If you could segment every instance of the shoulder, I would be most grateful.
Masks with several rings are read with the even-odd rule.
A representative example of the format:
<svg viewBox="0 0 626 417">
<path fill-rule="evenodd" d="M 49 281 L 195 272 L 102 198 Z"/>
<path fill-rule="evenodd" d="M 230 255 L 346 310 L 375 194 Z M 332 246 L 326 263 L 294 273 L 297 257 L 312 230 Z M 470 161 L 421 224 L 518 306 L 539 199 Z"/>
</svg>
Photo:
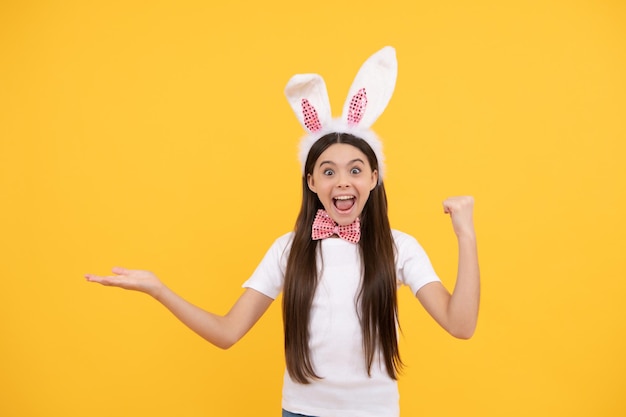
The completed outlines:
<svg viewBox="0 0 626 417">
<path fill-rule="evenodd" d="M 266 250 L 264 258 L 264 262 L 273 261 L 271 260 L 282 262 L 282 260 L 287 258 L 290 249 L 294 234 L 293 232 L 289 232 L 280 236 L 274 240 L 271 244 Z"/>
<path fill-rule="evenodd" d="M 294 235 L 293 231 L 284 234 L 275 239 L 268 251 L 276 254 L 280 256 L 286 254 L 291 246 Z"/>
<path fill-rule="evenodd" d="M 409 234 L 398 230 L 392 229 L 392 235 L 397 254 L 400 259 L 417 254 L 424 254 L 425 252 L 423 248 L 420 244 L 415 237 Z"/>
<path fill-rule="evenodd" d="M 263 258 L 257 266 L 255 270 L 248 280 L 242 286 L 246 288 L 251 288 L 266 295 L 271 298 L 276 298 L 282 289 L 288 254 L 292 239 L 293 233 L 287 233 L 275 239 Z"/>
<path fill-rule="evenodd" d="M 294 236 L 294 232 L 292 231 L 287 233 L 286 233 L 276 238 L 273 244 L 275 246 L 279 246 L 283 248 L 290 246 Z"/>
<path fill-rule="evenodd" d="M 407 233 L 394 229 L 392 229 L 392 235 L 394 242 L 395 243 L 397 247 L 408 245 L 418 244 L 416 239 L 411 235 Z"/>
<path fill-rule="evenodd" d="M 430 282 L 439 281 L 439 279 L 433 268 L 428 256 L 422 247 L 414 237 L 406 233 L 395 230 L 392 230 L 392 235 L 394 240 L 396 252 L 396 264 L 398 281 L 409 286 L 414 294 L 424 285 Z"/>
</svg>

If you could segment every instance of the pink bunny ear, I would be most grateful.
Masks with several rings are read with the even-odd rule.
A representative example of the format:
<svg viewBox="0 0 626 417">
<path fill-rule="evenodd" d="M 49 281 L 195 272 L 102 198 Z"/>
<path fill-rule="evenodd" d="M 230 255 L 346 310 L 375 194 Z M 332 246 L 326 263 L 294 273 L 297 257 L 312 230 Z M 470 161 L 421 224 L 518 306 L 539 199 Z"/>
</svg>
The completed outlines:
<svg viewBox="0 0 626 417">
<path fill-rule="evenodd" d="M 356 125 L 360 122 L 364 115 L 367 104 L 367 97 L 365 89 L 361 88 L 356 94 L 352 96 L 349 104 L 348 109 L 347 119 L 348 125 L 352 126 Z"/>
<path fill-rule="evenodd" d="M 311 105 L 307 99 L 303 98 L 302 101 L 302 107 L 303 121 L 306 128 L 311 132 L 316 132 L 321 130 L 322 126 L 318 116 L 317 112 L 313 106 Z"/>
<path fill-rule="evenodd" d="M 343 110 L 342 118 L 350 125 L 357 125 L 363 128 L 369 128 L 384 111 L 393 93 L 397 76 L 397 61 L 394 47 L 387 46 L 377 52 L 367 59 L 358 72 L 349 91 Z"/>
<path fill-rule="evenodd" d="M 316 74 L 297 74 L 290 79 L 285 89 L 285 94 L 292 108 L 298 119 L 304 128 L 311 133 L 319 131 L 330 123 L 331 119 L 331 112 L 329 100 L 325 84 L 323 78 Z"/>
</svg>

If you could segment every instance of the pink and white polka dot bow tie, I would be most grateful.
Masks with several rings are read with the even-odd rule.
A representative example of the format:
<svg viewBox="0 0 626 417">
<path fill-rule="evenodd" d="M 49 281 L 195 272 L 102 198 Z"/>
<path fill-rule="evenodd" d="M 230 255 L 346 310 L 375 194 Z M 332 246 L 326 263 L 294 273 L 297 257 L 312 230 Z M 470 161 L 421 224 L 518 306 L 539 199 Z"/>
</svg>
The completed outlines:
<svg viewBox="0 0 626 417">
<path fill-rule="evenodd" d="M 342 226 L 338 225 L 328 214 L 325 210 L 319 209 L 314 220 L 312 228 L 312 239 L 317 240 L 324 239 L 336 235 L 345 240 L 352 243 L 358 243 L 360 239 L 360 223 L 359 218 L 356 218 L 354 222 L 348 225 Z"/>
</svg>

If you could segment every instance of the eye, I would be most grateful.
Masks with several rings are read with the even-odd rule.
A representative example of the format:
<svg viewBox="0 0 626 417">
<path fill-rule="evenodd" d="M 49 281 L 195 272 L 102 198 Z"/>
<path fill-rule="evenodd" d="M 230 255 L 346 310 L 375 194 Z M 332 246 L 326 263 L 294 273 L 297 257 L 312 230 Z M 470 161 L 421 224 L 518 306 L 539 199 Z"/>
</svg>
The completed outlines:
<svg viewBox="0 0 626 417">
<path fill-rule="evenodd" d="M 356 175 L 360 173 L 361 173 L 361 169 L 356 167 L 354 168 L 352 168 L 350 172 L 351 174 Z"/>
<path fill-rule="evenodd" d="M 329 169 L 325 169 L 323 172 L 323 175 L 328 176 L 332 175 L 334 174 L 333 170 Z"/>
</svg>

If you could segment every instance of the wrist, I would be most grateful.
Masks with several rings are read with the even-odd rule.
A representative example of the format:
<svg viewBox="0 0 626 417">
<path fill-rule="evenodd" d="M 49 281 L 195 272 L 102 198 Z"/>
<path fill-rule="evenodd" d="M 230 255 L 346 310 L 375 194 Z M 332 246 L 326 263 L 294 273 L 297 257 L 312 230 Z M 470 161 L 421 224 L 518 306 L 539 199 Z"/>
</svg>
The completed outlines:
<svg viewBox="0 0 626 417">
<path fill-rule="evenodd" d="M 476 236 L 474 230 L 470 230 L 472 231 L 463 231 L 457 232 L 457 238 L 459 242 L 460 243 L 464 242 L 471 243 L 475 243 L 476 241 Z"/>
<path fill-rule="evenodd" d="M 162 282 L 158 281 L 150 290 L 148 293 L 149 295 L 158 301 L 162 301 L 165 292 L 166 292 L 167 288 Z"/>
</svg>

